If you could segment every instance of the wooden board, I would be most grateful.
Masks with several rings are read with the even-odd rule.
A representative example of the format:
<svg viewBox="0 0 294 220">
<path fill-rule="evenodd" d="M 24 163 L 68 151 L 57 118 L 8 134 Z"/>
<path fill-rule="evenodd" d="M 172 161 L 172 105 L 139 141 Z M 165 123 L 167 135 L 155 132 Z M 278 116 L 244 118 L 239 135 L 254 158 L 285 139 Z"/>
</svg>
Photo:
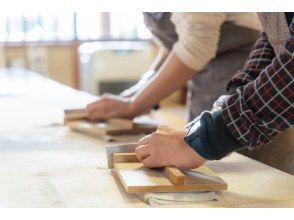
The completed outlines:
<svg viewBox="0 0 294 220">
<path fill-rule="evenodd" d="M 72 130 L 93 136 L 94 135 L 108 135 L 113 136 L 118 135 L 133 134 L 150 133 L 154 132 L 157 128 L 157 126 L 152 124 L 144 124 L 134 123 L 134 126 L 129 126 L 131 125 L 126 123 L 128 122 L 122 122 L 122 120 L 121 119 L 118 123 L 118 119 L 113 119 L 107 122 L 91 122 L 84 120 L 70 122 L 67 124 Z M 113 123 L 113 120 L 115 120 L 115 123 Z M 125 125 L 122 124 L 124 123 Z"/>
<path fill-rule="evenodd" d="M 162 169 L 151 169 L 144 167 L 142 163 L 114 163 L 114 170 L 116 174 L 117 174 L 125 189 L 129 193 L 159 192 L 170 192 L 193 191 L 218 191 L 227 189 L 227 184 L 211 170 L 208 167 L 204 166 L 194 170 L 184 171 L 186 178 L 186 183 L 183 185 L 174 185 L 164 173 Z"/>
<path fill-rule="evenodd" d="M 168 166 L 163 168 L 163 172 L 166 177 L 175 185 L 181 185 L 185 184 L 186 180 L 186 176 L 182 173 L 182 171 L 175 167 L 172 167 Z M 135 153 L 114 153 L 113 156 L 113 163 L 138 163 L 140 162 Z"/>
<path fill-rule="evenodd" d="M 70 121 L 81 120 L 86 119 L 87 115 L 86 110 L 84 109 L 68 109 L 64 110 L 64 123 L 66 123 Z"/>
</svg>

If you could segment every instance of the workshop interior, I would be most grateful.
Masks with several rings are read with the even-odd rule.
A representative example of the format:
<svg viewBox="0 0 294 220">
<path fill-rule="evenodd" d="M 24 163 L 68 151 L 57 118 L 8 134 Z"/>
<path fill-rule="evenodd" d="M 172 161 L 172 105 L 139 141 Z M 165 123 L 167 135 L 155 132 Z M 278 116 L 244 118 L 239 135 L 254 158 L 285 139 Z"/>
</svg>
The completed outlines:
<svg viewBox="0 0 294 220">
<path fill-rule="evenodd" d="M 98 12 L 65 11 L 53 13 L 0 13 L 0 207 L 29 208 L 96 207 L 167 207 L 172 208 L 233 207 L 294 207 L 294 132 L 293 127 L 294 109 L 293 105 L 294 95 L 294 12 L 276 12 L 261 13 L 249 12 Z"/>
</svg>

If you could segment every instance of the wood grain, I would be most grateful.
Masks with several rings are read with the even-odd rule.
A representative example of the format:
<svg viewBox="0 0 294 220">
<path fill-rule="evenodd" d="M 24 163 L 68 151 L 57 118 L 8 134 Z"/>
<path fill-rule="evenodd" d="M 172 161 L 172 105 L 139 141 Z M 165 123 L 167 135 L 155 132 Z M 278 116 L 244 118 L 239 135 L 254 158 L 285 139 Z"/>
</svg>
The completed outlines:
<svg viewBox="0 0 294 220">
<path fill-rule="evenodd" d="M 120 118 L 112 118 L 107 121 L 110 124 L 117 125 L 127 129 L 132 129 L 134 128 L 134 124 L 132 120 Z"/>
<path fill-rule="evenodd" d="M 78 120 L 80 121 L 76 121 L 68 123 L 67 124 L 72 130 L 86 134 L 88 134 L 92 136 L 96 134 L 99 135 L 108 135 L 113 136 L 120 135 L 139 134 L 146 133 L 146 134 L 154 132 L 157 128 L 157 126 L 148 126 L 144 127 L 143 125 L 139 127 L 133 128 L 122 126 L 120 124 L 105 122 L 92 122 L 85 120 Z"/>
<path fill-rule="evenodd" d="M 211 170 L 208 167 L 204 166 L 194 170 L 184 171 L 183 173 L 186 177 L 186 182 L 182 185 L 174 185 L 165 175 L 162 171 L 162 169 L 151 169 L 144 167 L 142 163 L 114 163 L 114 169 L 116 173 L 121 181 L 127 193 L 133 193 L 158 192 L 168 192 L 191 191 L 212 191 L 227 190 L 227 184 Z"/>
<path fill-rule="evenodd" d="M 113 156 L 113 163 L 136 163 L 140 162 L 135 153 L 114 153 Z"/>
<path fill-rule="evenodd" d="M 174 184 L 177 185 L 185 184 L 185 176 L 182 172 L 182 171 L 175 167 L 164 167 L 163 170 L 164 175 Z M 113 156 L 113 163 L 140 163 L 140 162 L 135 153 L 114 153 Z"/>
<path fill-rule="evenodd" d="M 68 122 L 69 121 L 73 121 L 86 119 L 87 115 L 86 110 L 84 109 L 66 109 L 68 110 L 64 110 L 64 123 Z"/>
<path fill-rule="evenodd" d="M 163 171 L 164 173 L 174 185 L 184 185 L 186 182 L 186 178 L 182 171 L 175 167 L 164 167 L 164 171 Z"/>
</svg>

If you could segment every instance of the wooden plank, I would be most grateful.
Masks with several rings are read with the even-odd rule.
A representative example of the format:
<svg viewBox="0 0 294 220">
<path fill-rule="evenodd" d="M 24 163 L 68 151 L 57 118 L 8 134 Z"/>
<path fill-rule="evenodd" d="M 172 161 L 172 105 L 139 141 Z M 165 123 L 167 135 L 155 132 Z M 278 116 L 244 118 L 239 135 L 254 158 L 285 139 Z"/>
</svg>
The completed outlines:
<svg viewBox="0 0 294 220">
<path fill-rule="evenodd" d="M 135 128 L 123 127 L 120 125 L 114 123 L 102 122 L 92 122 L 84 120 L 79 120 L 81 121 L 70 122 L 72 123 L 67 123 L 67 124 L 72 130 L 86 134 L 88 134 L 88 133 L 92 136 L 96 134 L 99 135 L 107 135 L 114 136 L 119 135 L 140 134 L 144 134 L 142 133 L 148 134 L 154 131 L 157 128 L 149 128 L 151 127 L 143 128 L 145 127 Z"/>
<path fill-rule="evenodd" d="M 173 184 L 178 185 L 185 184 L 185 176 L 178 168 L 174 167 L 164 167 L 163 170 L 164 175 L 169 178 L 169 179 Z M 114 153 L 113 156 L 113 163 L 140 163 L 140 162 L 135 153 Z"/>
<path fill-rule="evenodd" d="M 135 153 L 114 153 L 113 156 L 113 163 L 131 163 L 135 162 L 136 163 L 140 162 Z"/>
<path fill-rule="evenodd" d="M 64 110 L 64 121 L 65 123 L 69 121 L 81 120 L 86 119 L 87 115 L 86 110 L 84 109 L 66 109 L 68 110 Z"/>
<path fill-rule="evenodd" d="M 91 122 L 87 121 L 83 120 L 85 121 L 79 121 L 68 124 L 68 125 L 72 130 L 86 134 L 90 134 L 91 136 L 96 134 L 97 135 L 113 135 L 126 134 L 124 133 L 130 130 L 128 129 L 122 128 L 121 126 L 110 124 L 103 122 Z"/>
<path fill-rule="evenodd" d="M 133 121 L 128 119 L 118 118 L 112 118 L 108 120 L 108 123 L 120 126 L 127 129 L 133 129 L 134 125 Z"/>
<path fill-rule="evenodd" d="M 204 166 L 197 169 L 182 172 L 186 177 L 186 182 L 182 185 L 174 185 L 164 174 L 161 169 L 151 169 L 144 167 L 142 163 L 114 163 L 114 169 L 116 173 L 121 181 L 127 193 L 133 193 L 158 192 L 169 192 L 192 191 L 218 191 L 227 189 L 227 184 L 219 177 L 212 171 L 208 167 Z"/>
</svg>

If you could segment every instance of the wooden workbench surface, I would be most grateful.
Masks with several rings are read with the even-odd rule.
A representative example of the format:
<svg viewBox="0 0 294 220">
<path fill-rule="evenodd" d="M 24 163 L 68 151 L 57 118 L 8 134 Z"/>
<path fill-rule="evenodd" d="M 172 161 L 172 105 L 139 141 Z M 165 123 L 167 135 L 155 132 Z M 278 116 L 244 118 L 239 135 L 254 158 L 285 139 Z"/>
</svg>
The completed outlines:
<svg viewBox="0 0 294 220">
<path fill-rule="evenodd" d="M 75 91 L 52 81 L 27 72 L 17 70 L 12 72 L 0 71 L 0 179 L 0 207 L 141 207 L 148 206 L 135 195 L 127 194 L 116 178 L 107 167 L 105 148 L 106 142 L 72 132 L 62 125 L 63 117 L 62 113 L 64 108 L 75 107 L 81 107 L 96 98 L 85 93 Z M 233 152 L 233 154 L 219 162 L 209 162 L 208 166 L 228 183 L 228 191 L 222 193 L 218 202 L 201 203 L 185 206 L 194 207 L 294 207 L 294 177 L 288 174 Z M 165 108 L 153 115 L 159 119 L 180 126 L 184 125 L 183 107 Z"/>
</svg>

